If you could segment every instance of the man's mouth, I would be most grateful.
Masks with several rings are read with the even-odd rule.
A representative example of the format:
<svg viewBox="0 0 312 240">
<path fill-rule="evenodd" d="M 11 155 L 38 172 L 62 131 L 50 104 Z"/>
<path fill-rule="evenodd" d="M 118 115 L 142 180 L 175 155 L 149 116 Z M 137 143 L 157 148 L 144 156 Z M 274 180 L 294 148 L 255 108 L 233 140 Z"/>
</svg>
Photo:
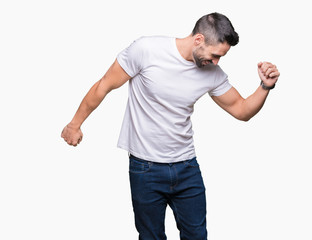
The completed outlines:
<svg viewBox="0 0 312 240">
<path fill-rule="evenodd" d="M 205 66 L 209 64 L 212 64 L 212 60 L 205 60 L 201 62 L 202 66 Z"/>
</svg>

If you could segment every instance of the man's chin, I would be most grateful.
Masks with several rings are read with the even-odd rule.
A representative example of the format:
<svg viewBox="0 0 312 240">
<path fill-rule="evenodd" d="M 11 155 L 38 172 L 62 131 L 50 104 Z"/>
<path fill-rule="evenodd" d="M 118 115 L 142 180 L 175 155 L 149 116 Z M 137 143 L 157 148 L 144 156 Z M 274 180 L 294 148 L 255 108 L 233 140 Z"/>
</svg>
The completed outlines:
<svg viewBox="0 0 312 240">
<path fill-rule="evenodd" d="M 205 66 L 201 63 L 203 62 L 197 61 L 195 61 L 196 66 L 199 68 L 203 68 Z"/>
<path fill-rule="evenodd" d="M 208 65 L 210 64 L 197 63 L 196 64 L 198 68 L 203 68 L 207 66 Z"/>
</svg>

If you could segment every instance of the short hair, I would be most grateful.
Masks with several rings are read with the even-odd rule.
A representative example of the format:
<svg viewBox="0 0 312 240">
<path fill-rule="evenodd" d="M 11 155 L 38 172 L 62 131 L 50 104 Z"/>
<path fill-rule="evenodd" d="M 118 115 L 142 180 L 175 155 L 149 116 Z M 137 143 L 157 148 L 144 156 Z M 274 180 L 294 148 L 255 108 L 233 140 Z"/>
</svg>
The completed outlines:
<svg viewBox="0 0 312 240">
<path fill-rule="evenodd" d="M 215 45 L 215 44 L 227 42 L 230 46 L 234 46 L 238 43 L 239 39 L 239 37 L 231 23 L 229 19 L 225 16 L 219 13 L 212 13 L 204 16 L 199 19 L 196 23 L 194 28 L 192 32 L 192 37 L 196 34 L 203 34 L 205 38 L 205 43 L 208 45 Z"/>
</svg>

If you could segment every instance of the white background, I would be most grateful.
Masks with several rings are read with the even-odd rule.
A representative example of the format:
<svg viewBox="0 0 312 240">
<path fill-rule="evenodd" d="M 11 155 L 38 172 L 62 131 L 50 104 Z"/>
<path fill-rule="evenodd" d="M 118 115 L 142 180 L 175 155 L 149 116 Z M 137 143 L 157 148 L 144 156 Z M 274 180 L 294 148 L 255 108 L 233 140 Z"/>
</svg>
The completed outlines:
<svg viewBox="0 0 312 240">
<path fill-rule="evenodd" d="M 128 168 L 127 153 L 116 146 L 127 98 L 127 84 L 109 94 L 105 100 L 83 125 L 84 139 L 78 147 L 69 147 L 60 137 L 62 129 L 71 119 L 85 94 L 94 83 L 102 77 L 120 51 L 126 47 L 135 39 L 143 35 L 167 35 L 181 38 L 189 35 L 197 19 L 210 12 L 221 12 L 229 17 L 240 36 L 240 42 L 219 63 L 229 77 L 231 82 L 245 98 L 258 87 L 257 61 L 271 61 L 278 66 L 281 76 L 276 88 L 270 94 L 262 111 L 249 122 L 239 122 L 217 107 L 208 96 L 204 96 L 195 106 L 195 112 L 192 118 L 198 157 L 207 190 L 208 210 L 208 231 L 210 240 L 259 240 L 293 239 L 312 240 L 312 211 L 311 96 L 311 19 L 308 1 L 246 1 L 202 1 L 161 0 L 105 1 L 11 1 L 0 2 L 0 102 L 1 106 L 0 131 L 0 240 L 23 240 L 137 239 L 133 216 L 128 178 Z M 166 225 L 168 239 L 179 239 L 172 212 L 168 207 Z"/>
</svg>

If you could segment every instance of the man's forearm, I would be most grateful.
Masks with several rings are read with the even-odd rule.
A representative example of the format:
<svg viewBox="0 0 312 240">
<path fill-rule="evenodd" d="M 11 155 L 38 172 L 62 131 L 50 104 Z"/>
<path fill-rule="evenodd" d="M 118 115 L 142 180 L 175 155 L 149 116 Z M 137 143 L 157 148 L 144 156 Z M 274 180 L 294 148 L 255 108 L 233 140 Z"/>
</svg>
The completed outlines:
<svg viewBox="0 0 312 240">
<path fill-rule="evenodd" d="M 247 121 L 257 114 L 261 109 L 262 108 L 269 93 L 269 90 L 264 90 L 260 85 L 255 92 L 243 101 L 242 105 L 243 107 L 243 119 L 241 120 Z"/>
<path fill-rule="evenodd" d="M 82 101 L 70 124 L 70 125 L 74 127 L 79 128 L 89 115 L 97 108 L 104 98 L 106 96 L 107 92 L 102 90 L 100 86 L 101 84 L 101 80 L 100 80 L 93 85 Z"/>
</svg>

